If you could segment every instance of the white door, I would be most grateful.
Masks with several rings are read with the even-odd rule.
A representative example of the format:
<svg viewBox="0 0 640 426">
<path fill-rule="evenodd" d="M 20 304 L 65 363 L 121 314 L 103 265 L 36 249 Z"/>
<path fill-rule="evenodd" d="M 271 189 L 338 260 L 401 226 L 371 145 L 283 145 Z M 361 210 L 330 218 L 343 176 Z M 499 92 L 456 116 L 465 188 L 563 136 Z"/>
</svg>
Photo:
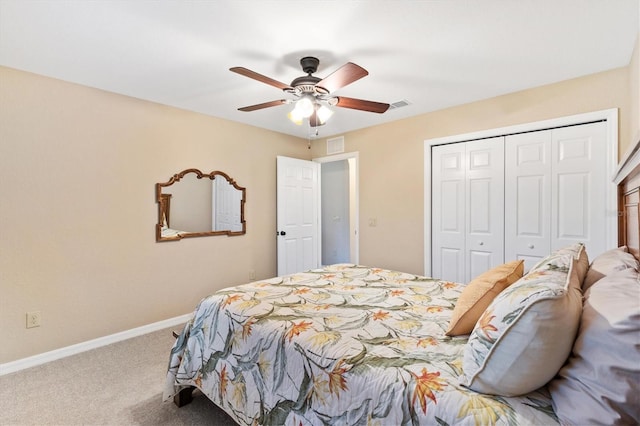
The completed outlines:
<svg viewBox="0 0 640 426">
<path fill-rule="evenodd" d="M 505 259 L 524 259 L 526 271 L 553 250 L 578 242 L 584 243 L 591 259 L 606 250 L 607 181 L 605 160 L 607 156 L 606 135 L 606 122 L 593 123 L 514 135 L 506 138 L 506 168 L 507 182 L 505 204 L 506 215 L 505 226 Z"/>
<path fill-rule="evenodd" d="M 466 256 L 465 283 L 482 273 L 504 262 L 504 137 L 496 137 L 467 144 L 466 151 L 467 162 L 466 181 L 466 233 L 465 249 Z"/>
<path fill-rule="evenodd" d="M 551 180 L 552 190 L 551 220 L 552 250 L 578 242 L 584 243 L 587 248 L 588 255 L 592 258 L 606 251 L 606 191 L 607 179 L 604 161 L 606 157 L 606 124 L 601 122 L 561 128 L 552 130 L 552 165 L 553 171 Z"/>
<path fill-rule="evenodd" d="M 433 228 L 432 265 L 434 277 L 456 282 L 466 282 L 489 269 L 502 263 L 504 258 L 504 171 L 503 136 L 479 141 L 436 146 L 432 150 L 432 224 Z"/>
<path fill-rule="evenodd" d="M 319 267 L 320 263 L 319 202 L 319 178 L 320 164 L 315 162 L 278 156 L 277 161 L 277 250 L 278 276 L 285 275 Z"/>
<path fill-rule="evenodd" d="M 551 163 L 551 131 L 538 131 L 519 134 L 506 137 L 505 146 L 505 173 L 507 178 L 505 184 L 505 259 L 510 260 L 521 259 L 525 261 L 525 271 L 527 271 L 539 260 L 550 253 L 551 239 L 551 195 L 550 191 Z"/>
<path fill-rule="evenodd" d="M 441 279 L 456 282 L 464 282 L 465 222 L 465 208 L 464 204 L 465 194 L 465 143 L 445 145 L 432 147 L 432 230 L 433 234 L 432 245 L 432 276 Z"/>
</svg>

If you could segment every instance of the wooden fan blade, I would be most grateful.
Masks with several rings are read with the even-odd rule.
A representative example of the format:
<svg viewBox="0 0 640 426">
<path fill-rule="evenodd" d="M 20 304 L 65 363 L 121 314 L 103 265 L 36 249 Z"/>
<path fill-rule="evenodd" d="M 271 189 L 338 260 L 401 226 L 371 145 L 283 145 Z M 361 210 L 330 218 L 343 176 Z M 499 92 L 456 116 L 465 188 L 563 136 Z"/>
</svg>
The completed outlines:
<svg viewBox="0 0 640 426">
<path fill-rule="evenodd" d="M 277 100 L 263 103 L 244 107 L 240 108 L 238 108 L 239 111 L 248 112 L 262 109 L 275 106 L 281 105 L 287 103 L 287 100 L 283 99 L 279 100 Z"/>
<path fill-rule="evenodd" d="M 282 90 L 292 90 L 292 88 L 288 85 L 253 71 L 243 67 L 233 67 L 229 70 L 239 74 L 256 80 L 270 85 Z"/>
<path fill-rule="evenodd" d="M 345 97 L 336 97 L 337 101 L 336 106 L 340 107 L 378 113 L 383 113 L 388 110 L 390 106 L 389 104 L 372 101 L 351 98 Z"/>
<path fill-rule="evenodd" d="M 349 62 L 316 84 L 316 86 L 325 89 L 330 93 L 356 81 L 368 75 L 368 71 L 361 67 L 353 63 Z"/>
</svg>

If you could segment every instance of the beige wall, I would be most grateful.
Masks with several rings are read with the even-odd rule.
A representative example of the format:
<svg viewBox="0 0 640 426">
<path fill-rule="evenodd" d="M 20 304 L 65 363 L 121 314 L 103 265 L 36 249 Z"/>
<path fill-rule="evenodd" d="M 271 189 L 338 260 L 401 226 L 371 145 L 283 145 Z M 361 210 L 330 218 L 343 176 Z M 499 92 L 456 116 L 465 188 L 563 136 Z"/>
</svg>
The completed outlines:
<svg viewBox="0 0 640 426">
<path fill-rule="evenodd" d="M 248 126 L 0 67 L 0 326 L 6 344 L 0 346 L 0 364 L 188 313 L 202 297 L 224 286 L 248 281 L 249 270 L 255 270 L 258 278 L 276 274 L 275 227 L 275 155 L 308 158 L 325 156 L 325 139 L 315 141 L 310 153 L 306 141 Z M 638 82 L 632 66 L 431 113 L 345 134 L 346 151 L 360 151 L 360 263 L 419 273 L 423 273 L 423 140 L 610 108 L 620 109 L 620 150 L 624 152 L 639 124 L 632 124 L 630 104 L 638 111 Z M 153 183 L 166 181 L 173 174 L 191 167 L 207 172 L 222 169 L 247 189 L 247 236 L 196 238 L 179 242 L 155 243 L 154 226 L 157 215 Z M 44 325 L 34 329 L 25 329 L 25 312 L 40 309 Z M 368 218 L 377 218 L 377 227 L 368 227 Z"/>
<path fill-rule="evenodd" d="M 275 220 L 276 154 L 309 159 L 306 141 L 269 131 L 0 67 L 0 325 L 4 343 L 0 347 L 0 364 L 192 312 L 199 299 L 224 286 L 248 281 L 251 268 L 259 278 L 276 275 Z M 157 215 L 153 184 L 166 181 L 174 174 L 188 168 L 224 171 L 247 189 L 247 235 L 236 237 L 217 236 L 156 244 L 154 227 Z M 25 312 L 41 310 L 42 327 L 25 329 Z"/>
<path fill-rule="evenodd" d="M 360 259 L 359 263 L 417 273 L 424 273 L 423 212 L 424 197 L 423 164 L 425 139 L 454 135 L 619 107 L 619 125 L 620 149 L 624 150 L 630 143 L 630 123 L 629 66 L 609 71 L 434 112 L 415 117 L 345 134 L 345 152 L 359 151 L 360 155 Z M 314 141 L 312 149 L 313 158 L 326 155 L 326 139 Z M 376 218 L 377 227 L 368 226 L 369 218 Z"/>
</svg>

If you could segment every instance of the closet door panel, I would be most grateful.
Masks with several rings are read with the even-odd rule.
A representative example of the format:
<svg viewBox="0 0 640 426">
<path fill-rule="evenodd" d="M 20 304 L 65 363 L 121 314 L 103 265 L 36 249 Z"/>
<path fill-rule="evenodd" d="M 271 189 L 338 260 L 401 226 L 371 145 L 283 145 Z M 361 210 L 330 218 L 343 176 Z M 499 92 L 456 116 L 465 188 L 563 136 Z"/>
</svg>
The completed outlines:
<svg viewBox="0 0 640 426">
<path fill-rule="evenodd" d="M 504 137 L 497 137 L 478 141 L 465 143 L 468 166 L 466 172 L 466 254 L 465 283 L 484 272 L 504 262 Z"/>
<path fill-rule="evenodd" d="M 470 249 L 472 250 L 468 250 L 467 256 L 468 260 L 468 272 L 467 276 L 463 282 L 469 282 L 474 278 L 496 266 L 493 257 L 493 253 L 485 251 L 476 250 Z M 504 262 L 501 261 L 500 264 Z"/>
<path fill-rule="evenodd" d="M 550 214 L 551 210 L 550 176 L 551 172 L 551 131 L 541 131 L 507 136 L 505 142 L 505 173 L 507 177 L 505 183 L 505 260 L 521 259 L 525 261 L 525 270 L 531 268 L 535 262 L 548 254 L 551 246 L 551 240 L 550 236 L 551 226 Z"/>
<path fill-rule="evenodd" d="M 462 250 L 456 248 L 440 247 L 439 252 L 439 258 L 437 265 L 434 261 L 434 271 L 436 264 L 440 272 L 434 272 L 434 276 L 444 280 L 459 283 L 464 282 L 464 269 L 463 260 L 464 254 Z"/>
<path fill-rule="evenodd" d="M 589 176 L 585 173 L 574 173 L 572 174 L 560 174 L 555 177 L 556 191 L 558 195 L 557 200 L 553 200 L 557 203 L 557 209 L 553 209 L 554 213 L 553 222 L 553 228 L 556 230 L 555 235 L 555 240 L 568 240 L 581 241 L 589 238 Z"/>
<path fill-rule="evenodd" d="M 433 235 L 432 250 L 432 275 L 437 278 L 457 282 L 462 282 L 464 277 L 465 227 L 464 216 L 465 212 L 464 203 L 465 179 L 465 151 L 461 143 L 449 145 L 438 146 L 432 147 L 432 201 L 433 205 L 432 214 L 432 231 Z"/>
<path fill-rule="evenodd" d="M 469 192 L 469 209 L 472 213 L 469 218 L 469 234 L 481 235 L 491 233 L 491 204 L 486 202 L 491 198 L 491 179 L 471 179 L 468 184 Z"/>
<path fill-rule="evenodd" d="M 607 178 L 603 161 L 606 156 L 606 126 L 604 122 L 600 122 L 561 128 L 552 130 L 553 161 L 552 186 L 552 250 L 577 242 L 584 242 L 587 248 L 588 255 L 592 258 L 605 251 L 606 186 Z"/>
</svg>

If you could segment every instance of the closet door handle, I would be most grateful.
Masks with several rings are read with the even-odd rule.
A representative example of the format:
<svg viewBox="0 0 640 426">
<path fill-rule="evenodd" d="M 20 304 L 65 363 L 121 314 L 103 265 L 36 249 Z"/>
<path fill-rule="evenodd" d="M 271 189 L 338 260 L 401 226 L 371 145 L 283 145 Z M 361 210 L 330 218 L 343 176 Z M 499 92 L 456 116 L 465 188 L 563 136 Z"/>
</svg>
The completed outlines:
<svg viewBox="0 0 640 426">
<path fill-rule="evenodd" d="M 481 246 L 485 245 L 484 244 L 484 242 L 480 241 L 479 244 Z"/>
<path fill-rule="evenodd" d="M 534 247 L 534 245 L 533 244 L 529 244 L 528 247 L 529 249 L 533 249 Z"/>
</svg>

